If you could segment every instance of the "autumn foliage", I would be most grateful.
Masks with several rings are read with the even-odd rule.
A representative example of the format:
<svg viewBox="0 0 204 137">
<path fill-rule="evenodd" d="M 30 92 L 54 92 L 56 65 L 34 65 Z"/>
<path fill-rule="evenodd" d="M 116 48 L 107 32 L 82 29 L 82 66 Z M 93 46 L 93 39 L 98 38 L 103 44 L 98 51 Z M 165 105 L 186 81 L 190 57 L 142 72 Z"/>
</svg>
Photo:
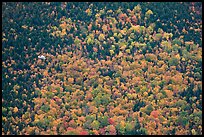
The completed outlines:
<svg viewBox="0 0 204 137">
<path fill-rule="evenodd" d="M 154 2 L 119 2 L 109 3 L 97 2 L 93 3 L 89 2 L 37 2 L 26 3 L 12 2 L 2 2 L 2 135 L 182 135 L 202 135 L 202 129 L 202 19 L 202 4 L 198 2 L 176 2 L 172 3 Z M 38 55 L 44 55 L 47 59 L 39 59 Z"/>
</svg>

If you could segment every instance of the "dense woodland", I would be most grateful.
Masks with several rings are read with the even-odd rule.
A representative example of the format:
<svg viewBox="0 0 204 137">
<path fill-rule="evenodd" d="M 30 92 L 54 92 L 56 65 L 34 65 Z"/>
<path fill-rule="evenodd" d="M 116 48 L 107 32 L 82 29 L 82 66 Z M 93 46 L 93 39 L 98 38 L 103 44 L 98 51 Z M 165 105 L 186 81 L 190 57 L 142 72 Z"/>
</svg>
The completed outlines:
<svg viewBox="0 0 204 137">
<path fill-rule="evenodd" d="M 88 2 L 2 2 L 2 135 L 142 135 L 202 135 L 202 129 L 202 7 L 202 3 L 196 2 L 125 2 L 118 2 L 108 3 L 96 2 L 92 3 Z M 39 59 L 38 55 L 44 55 L 46 59 Z"/>
</svg>

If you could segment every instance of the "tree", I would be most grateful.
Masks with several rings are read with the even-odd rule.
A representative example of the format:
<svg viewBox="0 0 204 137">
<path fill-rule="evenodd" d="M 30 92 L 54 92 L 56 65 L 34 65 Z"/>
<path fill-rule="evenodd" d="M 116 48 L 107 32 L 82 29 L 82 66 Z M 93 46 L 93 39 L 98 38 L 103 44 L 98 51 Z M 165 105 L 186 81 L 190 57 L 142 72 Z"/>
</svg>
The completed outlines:
<svg viewBox="0 0 204 137">
<path fill-rule="evenodd" d="M 125 123 L 126 122 L 122 121 L 120 123 L 116 125 L 117 133 L 117 134 L 122 135 L 120 134 L 124 135 L 125 133 Z"/>
<path fill-rule="evenodd" d="M 175 57 L 171 57 L 173 58 L 170 58 L 168 62 L 169 64 L 169 66 L 177 66 L 179 64 L 179 60 Z"/>
<path fill-rule="evenodd" d="M 141 11 L 141 7 L 139 3 L 138 5 L 134 7 L 133 11 L 138 13 L 139 12 Z"/>
<path fill-rule="evenodd" d="M 92 125 L 90 125 L 93 129 L 98 130 L 100 125 L 99 121 L 95 120 L 90 124 Z"/>
<path fill-rule="evenodd" d="M 134 129 L 134 125 L 132 125 L 132 123 L 127 122 L 125 128 L 125 135 L 131 135 L 135 132 L 133 131 Z"/>
<path fill-rule="evenodd" d="M 113 119 L 112 118 L 108 118 L 108 120 L 109 124 L 114 125 L 115 125 L 115 123 Z"/>
<path fill-rule="evenodd" d="M 99 123 L 100 121 L 100 126 L 103 127 L 107 126 L 109 124 L 108 119 L 108 117 L 106 116 L 101 116 L 99 117 L 98 118 Z"/>
<path fill-rule="evenodd" d="M 115 126 L 111 125 L 109 125 L 106 127 L 106 131 L 107 131 L 109 135 L 116 135 L 116 130 Z"/>
<path fill-rule="evenodd" d="M 98 38 L 100 40 L 98 41 L 103 41 L 105 39 L 105 35 L 104 34 L 100 34 Z"/>
<path fill-rule="evenodd" d="M 143 101 L 137 100 L 136 101 L 136 102 L 133 108 L 134 113 L 135 112 L 140 110 L 140 108 L 145 106 L 145 103 Z"/>
<path fill-rule="evenodd" d="M 147 130 L 145 128 L 141 127 L 138 117 L 136 117 L 135 125 L 134 126 L 133 130 L 129 130 L 129 132 L 127 129 L 128 133 L 127 131 L 128 134 L 126 135 L 147 135 Z M 129 125 L 130 127 L 132 126 L 130 125 Z"/>
<path fill-rule="evenodd" d="M 185 114 L 184 115 L 182 111 L 180 114 L 183 114 L 179 116 L 177 120 L 177 124 L 182 125 L 184 127 L 189 123 L 189 119 Z"/>
<path fill-rule="evenodd" d="M 153 54 L 147 54 L 145 55 L 147 60 L 147 61 L 152 62 L 156 62 L 157 60 L 157 56 Z"/>
<path fill-rule="evenodd" d="M 40 109 L 46 113 L 50 110 L 50 106 L 48 105 L 42 105 Z"/>
<path fill-rule="evenodd" d="M 145 108 L 145 113 L 149 115 L 150 115 L 150 114 L 153 110 L 153 106 L 151 105 L 147 105 Z"/>
<path fill-rule="evenodd" d="M 158 118 L 159 112 L 157 111 L 152 111 L 150 115 L 151 115 L 155 118 Z"/>
<path fill-rule="evenodd" d="M 18 112 L 18 108 L 16 106 L 13 110 L 14 113 L 17 113 Z"/>
<path fill-rule="evenodd" d="M 80 135 L 89 135 L 88 131 L 84 130 L 80 132 Z"/>
<path fill-rule="evenodd" d="M 151 15 L 154 13 L 150 10 L 149 10 L 145 13 L 145 17 L 150 18 L 150 14 Z"/>
</svg>

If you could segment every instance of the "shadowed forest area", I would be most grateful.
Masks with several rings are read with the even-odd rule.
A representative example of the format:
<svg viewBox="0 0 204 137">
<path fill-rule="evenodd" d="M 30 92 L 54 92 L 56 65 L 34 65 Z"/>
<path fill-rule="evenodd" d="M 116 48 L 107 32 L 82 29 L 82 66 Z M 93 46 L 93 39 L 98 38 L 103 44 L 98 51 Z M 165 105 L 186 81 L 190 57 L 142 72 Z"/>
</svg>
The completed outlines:
<svg viewBox="0 0 204 137">
<path fill-rule="evenodd" d="M 2 2 L 2 135 L 202 135 L 202 2 L 81 2 Z"/>
</svg>

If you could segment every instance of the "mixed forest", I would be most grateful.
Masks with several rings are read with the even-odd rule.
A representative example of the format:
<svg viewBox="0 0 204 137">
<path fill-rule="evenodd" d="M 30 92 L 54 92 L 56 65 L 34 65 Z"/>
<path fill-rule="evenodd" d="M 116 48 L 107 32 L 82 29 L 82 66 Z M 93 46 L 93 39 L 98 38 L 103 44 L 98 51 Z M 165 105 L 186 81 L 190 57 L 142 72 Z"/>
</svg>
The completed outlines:
<svg viewBox="0 0 204 137">
<path fill-rule="evenodd" d="M 2 2 L 2 135 L 202 135 L 202 2 L 196 2 L 82 2 Z M 41 55 L 45 56 L 45 59 L 37 58 Z"/>
</svg>

